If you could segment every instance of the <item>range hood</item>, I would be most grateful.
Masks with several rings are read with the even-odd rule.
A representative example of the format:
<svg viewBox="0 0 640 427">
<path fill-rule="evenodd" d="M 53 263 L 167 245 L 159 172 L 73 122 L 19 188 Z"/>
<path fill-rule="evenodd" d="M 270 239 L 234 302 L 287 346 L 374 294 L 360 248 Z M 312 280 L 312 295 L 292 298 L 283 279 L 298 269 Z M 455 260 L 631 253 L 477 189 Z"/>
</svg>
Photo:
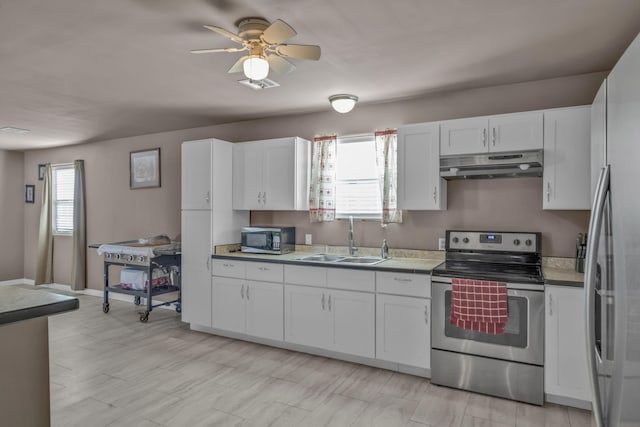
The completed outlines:
<svg viewBox="0 0 640 427">
<path fill-rule="evenodd" d="M 440 158 L 440 176 L 447 180 L 458 179 L 470 179 L 510 177 L 538 177 L 542 176 L 543 155 L 542 150 L 499 153 L 490 153 L 467 155 L 444 156 Z"/>
</svg>

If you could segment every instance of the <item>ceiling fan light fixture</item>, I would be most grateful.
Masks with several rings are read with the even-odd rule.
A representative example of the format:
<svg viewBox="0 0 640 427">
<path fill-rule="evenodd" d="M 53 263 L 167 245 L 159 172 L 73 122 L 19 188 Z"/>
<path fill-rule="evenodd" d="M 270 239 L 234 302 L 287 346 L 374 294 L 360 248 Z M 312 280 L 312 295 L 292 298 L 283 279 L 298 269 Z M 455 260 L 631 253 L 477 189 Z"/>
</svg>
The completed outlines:
<svg viewBox="0 0 640 427">
<path fill-rule="evenodd" d="M 243 70 L 246 77 L 252 80 L 256 80 L 257 81 L 265 79 L 268 75 L 269 71 L 269 64 L 266 59 L 259 55 L 250 55 L 243 63 Z"/>
<path fill-rule="evenodd" d="M 353 109 L 355 105 L 358 100 L 358 96 L 347 94 L 337 94 L 329 97 L 329 100 L 333 109 L 339 113 L 348 113 Z"/>
</svg>

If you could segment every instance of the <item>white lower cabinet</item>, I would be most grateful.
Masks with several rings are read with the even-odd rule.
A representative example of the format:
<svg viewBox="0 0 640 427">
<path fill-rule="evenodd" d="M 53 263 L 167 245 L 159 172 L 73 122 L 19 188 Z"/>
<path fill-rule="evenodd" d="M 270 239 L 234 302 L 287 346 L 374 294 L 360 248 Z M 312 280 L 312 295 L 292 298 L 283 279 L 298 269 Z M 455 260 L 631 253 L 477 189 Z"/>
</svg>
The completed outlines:
<svg viewBox="0 0 640 427">
<path fill-rule="evenodd" d="M 376 304 L 376 358 L 384 360 L 427 369 L 430 369 L 430 350 L 431 346 L 430 333 L 430 323 L 431 303 L 430 299 L 391 295 L 378 294 Z"/>
<path fill-rule="evenodd" d="M 585 325 L 584 314 L 584 292 L 582 288 L 562 286 L 552 286 L 546 285 L 545 290 L 546 303 L 545 326 L 545 393 L 555 396 L 572 398 L 590 402 L 590 389 L 588 383 L 588 376 L 586 354 Z"/>
<path fill-rule="evenodd" d="M 285 341 L 371 358 L 375 357 L 375 294 L 369 293 L 337 290 L 285 284 Z"/>
<path fill-rule="evenodd" d="M 283 285 L 279 283 L 272 283 L 214 276 L 212 280 L 212 287 L 213 327 L 219 329 L 275 340 L 283 340 Z"/>
</svg>

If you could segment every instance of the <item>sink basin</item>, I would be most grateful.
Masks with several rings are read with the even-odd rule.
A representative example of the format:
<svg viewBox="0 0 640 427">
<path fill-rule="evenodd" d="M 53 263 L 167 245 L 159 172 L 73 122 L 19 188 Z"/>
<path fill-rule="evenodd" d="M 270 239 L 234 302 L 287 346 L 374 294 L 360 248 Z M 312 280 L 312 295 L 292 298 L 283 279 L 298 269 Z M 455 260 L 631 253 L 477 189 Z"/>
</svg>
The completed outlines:
<svg viewBox="0 0 640 427">
<path fill-rule="evenodd" d="M 308 261 L 329 262 L 335 262 L 343 260 L 346 257 L 339 255 L 318 254 L 314 254 L 312 255 L 307 256 L 300 258 L 299 259 L 299 260 L 304 261 Z"/>
<path fill-rule="evenodd" d="M 361 264 L 368 265 L 373 265 L 385 261 L 385 258 L 375 257 L 369 257 L 364 256 L 360 257 L 347 257 L 336 261 L 336 262 L 345 263 Z"/>
</svg>

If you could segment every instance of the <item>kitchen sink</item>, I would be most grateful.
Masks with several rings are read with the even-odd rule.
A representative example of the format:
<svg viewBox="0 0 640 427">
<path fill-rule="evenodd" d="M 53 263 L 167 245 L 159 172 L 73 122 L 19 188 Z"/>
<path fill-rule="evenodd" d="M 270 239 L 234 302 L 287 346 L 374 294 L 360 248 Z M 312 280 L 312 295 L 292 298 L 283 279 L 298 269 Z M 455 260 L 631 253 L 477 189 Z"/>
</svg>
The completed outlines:
<svg viewBox="0 0 640 427">
<path fill-rule="evenodd" d="M 361 257 L 347 257 L 336 261 L 336 262 L 345 263 L 361 264 L 368 265 L 372 265 L 380 263 L 386 260 L 384 258 L 376 257 L 369 257 L 363 256 Z"/>
<path fill-rule="evenodd" d="M 342 260 L 346 258 L 345 257 L 340 255 L 318 254 L 315 254 L 307 256 L 300 258 L 299 259 L 299 260 L 304 261 L 308 261 L 329 262 L 337 262 Z"/>
</svg>

